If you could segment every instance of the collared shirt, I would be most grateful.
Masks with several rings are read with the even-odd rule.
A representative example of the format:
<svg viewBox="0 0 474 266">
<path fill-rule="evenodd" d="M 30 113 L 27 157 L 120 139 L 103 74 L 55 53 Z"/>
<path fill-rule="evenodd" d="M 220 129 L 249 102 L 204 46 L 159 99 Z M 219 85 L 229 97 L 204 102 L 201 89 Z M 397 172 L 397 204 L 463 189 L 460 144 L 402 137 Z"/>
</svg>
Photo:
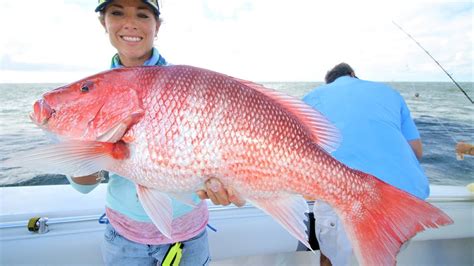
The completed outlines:
<svg viewBox="0 0 474 266">
<path fill-rule="evenodd" d="M 153 48 L 151 57 L 144 62 L 143 66 L 163 66 L 168 65 L 168 63 L 165 59 L 159 52 L 156 48 Z M 111 67 L 109 68 L 113 69 L 123 67 L 123 66 L 120 61 L 119 55 L 115 54 L 112 58 Z"/>
<path fill-rule="evenodd" d="M 340 130 L 342 137 L 341 145 L 332 155 L 337 159 L 352 168 L 371 174 L 388 183 L 422 199 L 428 198 L 429 192 L 429 184 L 426 176 L 409 144 L 410 140 L 418 140 L 420 136 L 406 103 L 400 94 L 385 84 L 361 80 L 347 76 L 343 76 L 337 79 L 332 83 L 318 87 L 303 98 L 305 102 L 322 113 Z"/>
</svg>

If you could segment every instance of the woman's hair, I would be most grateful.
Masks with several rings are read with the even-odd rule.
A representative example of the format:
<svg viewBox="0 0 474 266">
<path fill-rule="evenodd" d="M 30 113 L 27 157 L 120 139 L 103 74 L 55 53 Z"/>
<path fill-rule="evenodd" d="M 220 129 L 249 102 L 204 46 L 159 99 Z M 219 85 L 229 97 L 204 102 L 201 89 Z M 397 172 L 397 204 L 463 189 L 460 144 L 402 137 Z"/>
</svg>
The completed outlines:
<svg viewBox="0 0 474 266">
<path fill-rule="evenodd" d="M 327 72 L 325 76 L 325 80 L 326 84 L 332 83 L 334 81 L 338 78 L 342 76 L 353 76 L 353 74 L 355 78 L 354 71 L 350 65 L 346 63 L 340 63 Z"/>
</svg>

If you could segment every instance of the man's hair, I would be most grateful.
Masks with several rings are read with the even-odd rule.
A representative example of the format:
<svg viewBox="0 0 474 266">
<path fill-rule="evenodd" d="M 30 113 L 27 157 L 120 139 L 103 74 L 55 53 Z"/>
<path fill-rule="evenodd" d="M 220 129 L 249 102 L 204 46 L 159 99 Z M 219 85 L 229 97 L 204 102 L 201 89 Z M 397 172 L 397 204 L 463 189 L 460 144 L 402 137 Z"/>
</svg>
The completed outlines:
<svg viewBox="0 0 474 266">
<path fill-rule="evenodd" d="M 326 84 L 332 83 L 334 81 L 338 78 L 342 76 L 351 76 L 354 72 L 354 71 L 350 65 L 346 63 L 340 63 L 327 72 L 325 76 L 325 80 Z"/>
</svg>

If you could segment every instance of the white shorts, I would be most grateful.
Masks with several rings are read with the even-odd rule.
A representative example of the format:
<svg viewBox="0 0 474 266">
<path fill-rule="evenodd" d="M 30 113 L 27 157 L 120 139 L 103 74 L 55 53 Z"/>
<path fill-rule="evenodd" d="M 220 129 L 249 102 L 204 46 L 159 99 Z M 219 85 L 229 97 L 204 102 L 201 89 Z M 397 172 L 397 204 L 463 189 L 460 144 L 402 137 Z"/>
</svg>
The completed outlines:
<svg viewBox="0 0 474 266">
<path fill-rule="evenodd" d="M 329 205 L 323 201 L 317 200 L 314 204 L 315 228 L 316 237 L 320 246 L 320 250 L 325 256 L 329 258 L 333 266 L 341 266 L 350 265 L 353 253 L 353 249 L 345 231 L 342 222 L 330 205 Z M 411 238 L 401 246 L 400 251 L 405 250 L 411 241 Z"/>
<path fill-rule="evenodd" d="M 332 208 L 332 207 L 323 201 L 317 200 L 314 204 L 315 228 L 316 237 L 319 243 L 321 252 L 327 257 L 329 258 L 333 266 L 340 266 L 349 265 L 352 257 L 352 247 L 343 226 L 342 222 Z"/>
</svg>

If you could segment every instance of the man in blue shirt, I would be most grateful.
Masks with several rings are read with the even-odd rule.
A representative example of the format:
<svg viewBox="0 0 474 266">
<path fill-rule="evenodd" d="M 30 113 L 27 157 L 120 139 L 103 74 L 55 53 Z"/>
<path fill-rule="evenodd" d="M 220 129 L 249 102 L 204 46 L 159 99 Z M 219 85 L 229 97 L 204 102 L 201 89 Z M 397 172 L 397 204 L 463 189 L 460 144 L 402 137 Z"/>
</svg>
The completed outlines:
<svg viewBox="0 0 474 266">
<path fill-rule="evenodd" d="M 384 181 L 417 197 L 423 199 L 427 198 L 429 194 L 429 183 L 418 161 L 422 156 L 422 146 L 419 133 L 404 100 L 400 94 L 385 84 L 357 79 L 353 70 L 348 64 L 342 63 L 337 65 L 326 74 L 325 80 L 327 84 L 317 88 L 304 97 L 305 102 L 322 113 L 340 130 L 342 137 L 341 145 L 332 155 L 337 159 L 350 167 L 373 175 Z M 334 211 L 326 203 L 316 200 L 314 210 L 316 222 L 316 231 L 321 251 L 321 265 L 331 265 L 327 258 L 335 265 L 348 265 L 352 254 L 352 249 L 340 221 Z"/>
</svg>

